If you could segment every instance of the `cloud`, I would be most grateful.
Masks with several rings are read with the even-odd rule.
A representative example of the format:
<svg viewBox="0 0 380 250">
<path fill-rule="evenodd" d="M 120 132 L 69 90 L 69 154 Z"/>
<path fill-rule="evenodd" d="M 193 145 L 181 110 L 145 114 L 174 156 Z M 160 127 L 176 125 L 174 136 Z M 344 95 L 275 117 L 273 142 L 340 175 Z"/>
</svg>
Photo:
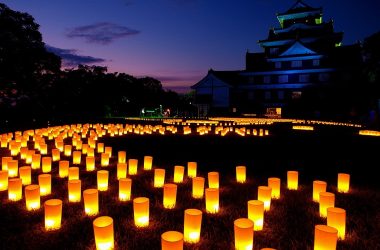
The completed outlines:
<svg viewBox="0 0 380 250">
<path fill-rule="evenodd" d="M 79 55 L 77 50 L 75 49 L 64 49 L 58 48 L 48 45 L 45 46 L 48 51 L 53 53 L 57 55 L 62 58 L 64 68 L 65 67 L 75 67 L 79 65 L 80 64 L 89 64 L 102 63 L 106 62 L 106 60 L 102 58 L 98 58 L 90 56 Z"/>
<path fill-rule="evenodd" d="M 80 26 L 69 29 L 65 35 L 69 38 L 84 38 L 86 42 L 91 43 L 95 43 L 105 45 L 113 42 L 117 39 L 139 34 L 140 31 L 129 28 L 128 27 L 106 22 L 102 22 L 84 26 Z"/>
</svg>

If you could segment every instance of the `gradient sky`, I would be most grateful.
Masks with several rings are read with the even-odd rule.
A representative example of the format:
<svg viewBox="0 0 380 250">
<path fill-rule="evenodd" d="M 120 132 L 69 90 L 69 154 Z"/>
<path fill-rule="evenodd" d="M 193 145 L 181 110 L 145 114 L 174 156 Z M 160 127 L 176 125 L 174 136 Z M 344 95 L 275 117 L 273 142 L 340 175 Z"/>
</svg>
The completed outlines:
<svg viewBox="0 0 380 250">
<path fill-rule="evenodd" d="M 161 80 L 164 87 L 179 91 L 183 91 L 203 78 L 210 68 L 217 70 L 234 70 L 245 69 L 245 51 L 257 52 L 261 51 L 256 41 L 266 38 L 269 28 L 279 26 L 275 14 L 288 10 L 296 0 L 10 0 L 0 1 L 12 9 L 30 13 L 39 24 L 44 41 L 51 49 L 71 59 L 71 65 L 80 62 L 108 66 L 109 72 L 123 72 L 136 76 L 151 76 Z M 343 44 L 351 44 L 380 30 L 379 12 L 380 8 L 380 0 L 304 0 L 313 7 L 324 7 L 324 20 L 334 19 L 335 31 L 345 31 Z"/>
</svg>

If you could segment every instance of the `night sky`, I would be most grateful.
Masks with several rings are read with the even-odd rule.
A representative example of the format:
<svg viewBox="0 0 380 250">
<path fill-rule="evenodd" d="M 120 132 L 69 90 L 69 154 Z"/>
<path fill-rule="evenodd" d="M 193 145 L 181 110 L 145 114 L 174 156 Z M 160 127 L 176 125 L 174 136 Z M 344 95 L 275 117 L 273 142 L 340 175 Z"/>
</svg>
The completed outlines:
<svg viewBox="0 0 380 250">
<path fill-rule="evenodd" d="M 81 63 L 108 66 L 109 72 L 123 72 L 136 76 L 152 76 L 162 81 L 164 87 L 179 91 L 183 91 L 201 79 L 211 67 L 216 70 L 236 70 L 245 68 L 245 54 L 247 50 L 254 52 L 261 51 L 256 41 L 266 38 L 269 28 L 279 26 L 275 14 L 288 10 L 295 1 L 291 0 L 96 0 L 27 0 L 14 0 L 10 1 L 1 1 L 13 9 L 31 14 L 41 26 L 40 30 L 49 49 L 68 59 L 64 61 L 66 66 L 71 67 Z M 334 19 L 335 30 L 345 32 L 343 44 L 351 44 L 380 30 L 380 0 L 305 0 L 310 6 L 324 8 L 324 20 Z"/>
</svg>

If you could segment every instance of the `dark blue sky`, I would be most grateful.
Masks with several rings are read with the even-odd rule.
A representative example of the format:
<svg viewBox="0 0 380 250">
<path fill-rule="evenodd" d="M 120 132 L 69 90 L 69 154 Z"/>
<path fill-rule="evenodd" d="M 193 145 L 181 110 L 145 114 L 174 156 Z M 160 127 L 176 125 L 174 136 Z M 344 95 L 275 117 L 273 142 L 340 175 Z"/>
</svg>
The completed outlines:
<svg viewBox="0 0 380 250">
<path fill-rule="evenodd" d="M 260 51 L 257 40 L 266 38 L 269 28 L 279 26 L 275 14 L 286 11 L 295 1 L 291 0 L 96 0 L 9 0 L 1 1 L 13 9 L 30 13 L 40 25 L 44 40 L 52 49 L 70 60 L 66 62 L 69 67 L 79 63 L 92 63 L 109 66 L 109 71 L 125 72 L 137 76 L 149 75 L 160 79 L 165 87 L 180 90 L 197 82 L 212 68 L 216 70 L 235 70 L 244 68 L 246 51 Z M 380 30 L 380 0 L 305 0 L 311 7 L 324 7 L 324 20 L 334 19 L 335 30 L 345 32 L 343 44 L 350 44 L 366 37 Z"/>
</svg>

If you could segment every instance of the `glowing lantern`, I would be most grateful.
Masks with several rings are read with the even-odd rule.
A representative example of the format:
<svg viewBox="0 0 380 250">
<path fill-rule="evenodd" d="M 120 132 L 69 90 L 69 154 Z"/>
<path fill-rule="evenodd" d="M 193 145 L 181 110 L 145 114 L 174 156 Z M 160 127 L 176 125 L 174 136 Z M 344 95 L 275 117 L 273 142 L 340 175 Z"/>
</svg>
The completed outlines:
<svg viewBox="0 0 380 250">
<path fill-rule="evenodd" d="M 263 248 L 260 250 L 275 250 L 277 249 L 271 248 Z"/>
<path fill-rule="evenodd" d="M 46 155 L 47 153 L 47 145 L 45 144 L 40 144 L 40 151 L 41 155 Z"/>
<path fill-rule="evenodd" d="M 97 218 L 93 221 L 93 225 L 95 241 L 96 249 L 99 250 L 110 250 L 114 249 L 114 236 L 113 219 L 110 217 L 106 216 L 102 216 Z"/>
<path fill-rule="evenodd" d="M 19 170 L 20 178 L 22 179 L 22 183 L 23 185 L 27 185 L 31 184 L 31 167 L 29 166 L 22 166 L 24 167 L 20 167 Z"/>
<path fill-rule="evenodd" d="M 298 188 L 298 171 L 288 171 L 287 174 L 287 179 L 288 189 L 291 190 L 297 190 Z"/>
<path fill-rule="evenodd" d="M 38 180 L 40 188 L 40 194 L 41 196 L 45 196 L 51 194 L 51 175 L 49 174 L 42 174 L 38 176 Z"/>
<path fill-rule="evenodd" d="M 144 170 L 151 170 L 152 168 L 153 157 L 151 156 L 144 156 Z"/>
<path fill-rule="evenodd" d="M 219 173 L 217 172 L 209 172 L 208 175 L 208 184 L 209 188 L 219 188 Z"/>
<path fill-rule="evenodd" d="M 174 183 L 181 183 L 183 182 L 184 172 L 184 167 L 182 166 L 175 166 L 174 169 Z"/>
<path fill-rule="evenodd" d="M 77 165 L 81 164 L 81 160 L 82 152 L 80 151 L 74 151 L 73 154 L 73 164 L 77 164 Z"/>
<path fill-rule="evenodd" d="M 248 201 L 248 218 L 252 221 L 254 222 L 254 230 L 256 231 L 260 231 L 263 229 L 264 217 L 264 202 L 259 200 L 252 200 Z"/>
<path fill-rule="evenodd" d="M 68 180 L 77 180 L 81 179 L 79 177 L 79 167 L 70 167 L 68 170 Z"/>
<path fill-rule="evenodd" d="M 129 159 L 128 161 L 128 165 L 129 175 L 136 175 L 137 173 L 138 160 L 136 159 Z"/>
<path fill-rule="evenodd" d="M 271 199 L 271 195 L 272 189 L 270 187 L 264 186 L 259 186 L 258 189 L 258 200 L 265 202 L 264 203 L 264 207 L 265 211 L 269 211 L 270 209 Z"/>
<path fill-rule="evenodd" d="M 138 197 L 133 200 L 134 220 L 136 226 L 139 227 L 147 227 L 149 224 L 149 199 L 145 197 Z"/>
<path fill-rule="evenodd" d="M 59 161 L 60 159 L 60 153 L 59 149 L 52 149 L 52 159 L 55 163 L 55 161 Z"/>
<path fill-rule="evenodd" d="M 161 250 L 183 250 L 183 234 L 179 232 L 175 231 L 167 231 L 161 235 Z"/>
<path fill-rule="evenodd" d="M 97 182 L 98 190 L 101 191 L 107 191 L 108 189 L 108 184 L 109 172 L 106 170 L 101 170 L 97 172 Z"/>
<path fill-rule="evenodd" d="M 278 199 L 280 198 L 281 186 L 281 182 L 280 178 L 271 177 L 273 178 L 268 178 L 268 186 L 272 188 L 272 199 Z"/>
<path fill-rule="evenodd" d="M 80 202 L 81 200 L 81 180 L 69 180 L 68 183 L 68 196 L 69 202 Z"/>
<path fill-rule="evenodd" d="M 192 197 L 198 199 L 199 199 L 203 198 L 204 194 L 204 190 L 205 178 L 201 177 L 194 177 L 192 180 Z"/>
<path fill-rule="evenodd" d="M 205 197 L 206 209 L 207 213 L 212 213 L 210 214 L 217 213 L 218 213 L 219 209 L 219 189 L 213 188 L 209 188 L 205 190 Z"/>
<path fill-rule="evenodd" d="M 327 183 L 323 181 L 320 181 L 316 180 L 318 181 L 313 181 L 313 201 L 315 202 L 319 202 L 319 196 L 320 192 L 326 192 L 327 184 Z"/>
<path fill-rule="evenodd" d="M 87 156 L 94 157 L 95 157 L 94 149 L 92 148 L 88 148 L 87 152 Z"/>
<path fill-rule="evenodd" d="M 45 228 L 47 231 L 60 229 L 59 228 L 61 227 L 62 207 L 62 201 L 58 199 L 52 199 L 45 201 L 44 205 L 45 215 Z"/>
<path fill-rule="evenodd" d="M 26 208 L 28 211 L 40 209 L 40 187 L 37 185 L 29 185 L 25 187 L 25 196 Z"/>
<path fill-rule="evenodd" d="M 104 143 L 97 143 L 97 153 L 103 153 L 104 151 Z"/>
<path fill-rule="evenodd" d="M 131 194 L 132 180 L 128 178 L 120 178 L 119 181 L 119 200 L 122 201 L 129 201 L 131 197 Z"/>
<path fill-rule="evenodd" d="M 42 171 L 43 173 L 47 173 L 51 172 L 51 169 L 52 161 L 51 157 L 42 157 Z"/>
<path fill-rule="evenodd" d="M 27 165 L 28 164 L 32 164 L 33 156 L 35 153 L 35 151 L 33 150 L 28 150 L 25 161 Z"/>
<path fill-rule="evenodd" d="M 328 209 L 327 207 L 327 225 L 331 227 L 336 228 L 338 231 L 338 238 L 342 240 L 346 239 L 345 238 L 346 220 L 346 212 L 344 209 L 340 208 L 333 207 L 329 207 Z"/>
<path fill-rule="evenodd" d="M 39 154 L 35 154 L 33 155 L 32 156 L 32 166 L 31 164 L 32 169 L 39 169 L 41 165 L 41 155 Z"/>
<path fill-rule="evenodd" d="M 101 153 L 101 166 L 104 167 L 108 166 L 109 164 L 109 155 L 106 153 Z"/>
<path fill-rule="evenodd" d="M 244 166 L 237 166 L 236 169 L 236 181 L 239 183 L 245 183 L 246 181 L 246 167 Z"/>
<path fill-rule="evenodd" d="M 8 173 L 9 177 L 17 177 L 18 175 L 18 160 L 9 160 L 8 163 Z"/>
<path fill-rule="evenodd" d="M 4 191 L 8 189 L 8 171 L 6 170 L 1 170 L 0 173 L 0 191 Z"/>
<path fill-rule="evenodd" d="M 177 189 L 177 185 L 175 184 L 166 184 L 164 185 L 163 198 L 163 204 L 164 208 L 171 209 L 175 207 L 176 203 Z"/>
<path fill-rule="evenodd" d="M 338 230 L 335 228 L 329 226 L 323 225 L 316 225 L 315 228 L 314 249 L 315 250 L 336 250 L 338 234 Z"/>
<path fill-rule="evenodd" d="M 349 192 L 350 182 L 350 175 L 345 173 L 339 173 L 338 176 L 338 192 L 345 193 Z"/>
<path fill-rule="evenodd" d="M 187 171 L 188 177 L 193 178 L 197 176 L 197 162 L 188 162 L 187 166 L 188 168 L 188 173 Z"/>
<path fill-rule="evenodd" d="M 165 169 L 155 169 L 154 172 L 154 187 L 159 188 L 163 187 L 165 182 Z"/>
<path fill-rule="evenodd" d="M 235 248 L 237 250 L 251 250 L 253 247 L 254 232 L 253 227 L 254 229 L 254 223 L 249 219 L 245 218 L 241 218 L 234 221 L 234 228 Z"/>
<path fill-rule="evenodd" d="M 201 227 L 202 219 L 202 211 L 201 211 L 197 209 L 187 209 L 185 210 L 184 223 L 184 241 L 188 243 L 195 243 L 199 242 L 200 238 Z"/>
<path fill-rule="evenodd" d="M 13 158 L 11 157 L 2 157 L 2 170 L 8 170 L 8 161 L 13 160 Z"/>
<path fill-rule="evenodd" d="M 82 154 L 87 155 L 89 146 L 88 144 L 82 144 Z"/>
<path fill-rule="evenodd" d="M 95 160 L 94 156 L 87 156 L 86 159 L 86 170 L 89 171 L 94 171 L 95 169 Z"/>
<path fill-rule="evenodd" d="M 118 163 L 126 163 L 126 151 L 119 151 L 118 154 Z"/>
<path fill-rule="evenodd" d="M 327 217 L 327 208 L 336 206 L 335 205 L 335 196 L 333 193 L 327 192 L 320 192 L 319 201 L 319 208 L 320 216 L 323 217 Z"/>
<path fill-rule="evenodd" d="M 125 163 L 117 163 L 117 178 L 118 180 L 122 178 L 126 178 L 127 172 L 127 164 Z"/>
<path fill-rule="evenodd" d="M 13 179 L 9 179 L 8 182 L 8 199 L 11 201 L 17 201 L 22 199 L 22 180 L 19 178 L 15 178 Z"/>
<path fill-rule="evenodd" d="M 64 155 L 68 157 L 71 156 L 72 146 L 73 145 L 65 145 L 64 148 Z"/>
<path fill-rule="evenodd" d="M 84 204 L 85 212 L 87 215 L 92 216 L 97 215 L 99 211 L 98 196 L 98 190 L 96 189 L 87 189 L 83 191 Z"/>
<path fill-rule="evenodd" d="M 20 158 L 24 160 L 26 160 L 27 155 L 29 150 L 27 147 L 22 147 L 20 150 Z"/>
<path fill-rule="evenodd" d="M 69 165 L 69 161 L 59 161 L 59 176 L 60 178 L 64 178 L 68 176 Z"/>
<path fill-rule="evenodd" d="M 112 157 L 112 147 L 105 147 L 105 151 L 103 151 L 107 154 L 108 154 L 109 157 Z"/>
</svg>

